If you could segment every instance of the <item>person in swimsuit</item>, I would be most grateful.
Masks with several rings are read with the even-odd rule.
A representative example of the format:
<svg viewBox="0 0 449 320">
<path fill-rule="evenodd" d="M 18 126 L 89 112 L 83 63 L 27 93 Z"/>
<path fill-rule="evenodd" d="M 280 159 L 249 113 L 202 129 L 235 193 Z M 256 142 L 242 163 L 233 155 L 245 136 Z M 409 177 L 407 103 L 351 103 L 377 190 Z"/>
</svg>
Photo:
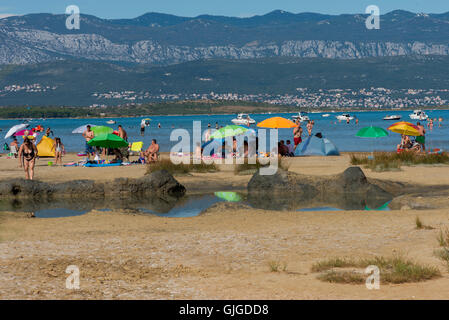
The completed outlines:
<svg viewBox="0 0 449 320">
<path fill-rule="evenodd" d="M 61 141 L 62 140 L 58 137 L 56 137 L 53 146 L 52 150 L 56 151 L 55 152 L 55 164 L 57 165 L 59 161 L 62 166 L 62 155 L 65 150 L 65 148 Z"/>
<path fill-rule="evenodd" d="M 293 130 L 294 142 L 295 146 L 294 148 L 296 151 L 297 146 L 302 142 L 302 135 L 303 129 L 302 129 L 300 121 L 297 121 L 297 125 Z"/>
<path fill-rule="evenodd" d="M 420 122 L 417 122 L 418 131 L 420 135 L 416 137 L 416 142 L 418 142 L 421 146 L 422 151 L 425 151 L 425 137 L 426 131 L 423 125 L 422 126 Z"/>
<path fill-rule="evenodd" d="M 19 166 L 24 168 L 26 179 L 33 180 L 35 163 L 38 152 L 37 148 L 31 141 L 28 137 L 24 137 L 24 142 L 21 146 L 19 150 Z"/>
<path fill-rule="evenodd" d="M 91 126 L 87 124 L 86 129 L 82 134 L 86 141 L 85 150 L 86 153 L 89 160 L 91 154 L 94 155 L 95 153 L 95 151 L 93 147 L 88 144 L 88 142 L 94 138 L 94 132 L 91 130 Z"/>
</svg>

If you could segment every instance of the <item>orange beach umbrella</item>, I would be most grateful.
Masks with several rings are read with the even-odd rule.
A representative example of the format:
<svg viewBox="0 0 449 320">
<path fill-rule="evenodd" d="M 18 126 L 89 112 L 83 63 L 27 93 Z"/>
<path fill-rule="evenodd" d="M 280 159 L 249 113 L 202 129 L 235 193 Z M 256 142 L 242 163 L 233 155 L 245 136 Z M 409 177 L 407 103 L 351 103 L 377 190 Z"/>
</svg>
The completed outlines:
<svg viewBox="0 0 449 320">
<path fill-rule="evenodd" d="M 396 122 L 387 129 L 393 132 L 405 135 L 412 136 L 418 136 L 420 135 L 419 130 L 419 128 L 411 123 L 407 122 Z"/>
<path fill-rule="evenodd" d="M 293 128 L 297 126 L 295 123 L 287 119 L 280 117 L 273 117 L 271 118 L 265 119 L 265 120 L 257 124 L 257 127 L 270 128 L 278 129 L 281 128 Z"/>
</svg>

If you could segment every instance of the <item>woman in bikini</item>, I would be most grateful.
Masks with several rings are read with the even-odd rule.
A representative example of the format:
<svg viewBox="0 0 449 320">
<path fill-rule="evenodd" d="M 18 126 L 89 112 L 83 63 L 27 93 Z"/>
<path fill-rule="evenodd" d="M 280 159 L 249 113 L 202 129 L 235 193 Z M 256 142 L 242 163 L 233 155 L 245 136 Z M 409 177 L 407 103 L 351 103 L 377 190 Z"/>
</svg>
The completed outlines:
<svg viewBox="0 0 449 320">
<path fill-rule="evenodd" d="M 24 142 L 21 146 L 19 150 L 19 165 L 24 168 L 26 176 L 26 179 L 33 180 L 35 163 L 38 152 L 36 146 L 32 143 L 30 139 L 26 137 L 24 140 Z"/>
<path fill-rule="evenodd" d="M 53 145 L 53 149 L 55 152 L 55 164 L 57 165 L 59 160 L 59 162 L 62 166 L 62 155 L 65 150 L 65 148 L 61 141 L 62 140 L 58 137 L 54 139 L 56 140 L 55 141 Z"/>
</svg>

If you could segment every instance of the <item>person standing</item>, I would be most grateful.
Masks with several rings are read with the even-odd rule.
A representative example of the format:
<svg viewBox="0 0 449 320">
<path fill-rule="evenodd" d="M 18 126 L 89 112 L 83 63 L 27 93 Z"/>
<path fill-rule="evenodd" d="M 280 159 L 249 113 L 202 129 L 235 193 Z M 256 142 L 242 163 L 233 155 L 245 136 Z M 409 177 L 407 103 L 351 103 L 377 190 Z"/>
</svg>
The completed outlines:
<svg viewBox="0 0 449 320">
<path fill-rule="evenodd" d="M 425 151 L 425 137 L 426 131 L 423 125 L 422 126 L 420 122 L 417 122 L 418 131 L 420 135 L 416 137 L 416 142 L 418 142 L 421 146 L 423 151 Z"/>
<path fill-rule="evenodd" d="M 55 152 L 55 164 L 57 165 L 59 161 L 62 166 L 62 157 L 63 153 L 65 150 L 65 148 L 61 141 L 62 140 L 58 137 L 56 137 L 52 148 Z"/>
<path fill-rule="evenodd" d="M 143 122 L 141 125 L 140 132 L 141 136 L 144 136 L 145 130 L 145 125 Z"/>
<path fill-rule="evenodd" d="M 91 125 L 87 125 L 85 130 L 82 135 L 85 138 L 86 142 L 85 151 L 87 155 L 88 159 L 90 159 L 90 154 L 94 155 L 95 151 L 92 146 L 91 146 L 87 143 L 94 138 L 94 133 L 91 129 Z"/>
<path fill-rule="evenodd" d="M 28 180 L 33 180 L 35 163 L 38 152 L 37 148 L 31 141 L 28 137 L 24 137 L 24 142 L 21 146 L 19 150 L 19 166 L 24 168 L 25 173 L 27 181 Z"/>
<path fill-rule="evenodd" d="M 124 158 L 130 159 L 129 158 L 129 156 L 128 147 L 123 147 L 116 150 L 119 152 L 121 160 Z M 127 133 L 120 124 L 118 127 L 118 136 L 123 139 L 123 140 L 128 141 L 128 138 Z"/>
<path fill-rule="evenodd" d="M 295 151 L 297 147 L 302 141 L 302 135 L 303 129 L 302 129 L 300 121 L 298 119 L 297 124 L 297 126 L 293 129 L 294 143 L 294 149 Z"/>
</svg>

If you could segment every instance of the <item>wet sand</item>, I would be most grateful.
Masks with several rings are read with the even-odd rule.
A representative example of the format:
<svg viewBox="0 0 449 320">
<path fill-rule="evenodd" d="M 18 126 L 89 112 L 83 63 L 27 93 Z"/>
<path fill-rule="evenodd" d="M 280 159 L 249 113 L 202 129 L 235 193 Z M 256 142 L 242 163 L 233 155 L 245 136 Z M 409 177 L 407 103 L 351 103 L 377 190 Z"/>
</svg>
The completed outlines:
<svg viewBox="0 0 449 320">
<path fill-rule="evenodd" d="M 0 299 L 198 299 L 449 299 L 449 273 L 446 265 L 433 254 L 439 248 L 436 238 L 440 228 L 449 227 L 449 208 L 434 210 L 416 210 L 324 212 L 279 212 L 246 208 L 231 210 L 219 205 L 199 217 L 173 219 L 147 215 L 139 215 L 120 210 L 109 212 L 93 211 L 83 216 L 53 219 L 27 218 L 26 213 L 0 212 Z M 369 257 L 375 255 L 390 256 L 398 252 L 421 263 L 439 267 L 442 278 L 419 283 L 391 285 L 381 285 L 381 290 L 367 290 L 364 285 L 330 284 L 316 279 L 317 274 L 311 272 L 312 263 L 331 257 Z M 110 180 L 119 177 L 141 177 L 145 171 L 145 166 L 102 168 L 75 168 L 49 167 L 46 160 L 40 159 L 36 169 L 36 179 L 44 181 L 62 181 L 80 179 Z M 443 191 L 448 184 L 449 166 L 404 167 L 401 171 L 376 173 L 363 169 L 368 178 L 385 180 L 424 187 L 440 186 Z M 237 176 L 225 168 L 220 173 L 196 174 L 175 177 L 191 192 L 213 188 L 244 188 L 252 176 Z M 328 175 L 342 172 L 350 165 L 348 155 L 337 157 L 292 158 L 290 171 L 314 175 Z M 17 161 L 0 157 L 0 179 L 24 176 L 22 170 L 17 167 Z M 66 269 L 71 264 L 80 268 L 80 290 L 66 290 Z M 287 265 L 286 271 L 270 272 L 269 261 L 278 261 Z M 415 230 L 415 219 L 418 215 L 425 224 L 436 228 L 432 230 Z"/>
</svg>

